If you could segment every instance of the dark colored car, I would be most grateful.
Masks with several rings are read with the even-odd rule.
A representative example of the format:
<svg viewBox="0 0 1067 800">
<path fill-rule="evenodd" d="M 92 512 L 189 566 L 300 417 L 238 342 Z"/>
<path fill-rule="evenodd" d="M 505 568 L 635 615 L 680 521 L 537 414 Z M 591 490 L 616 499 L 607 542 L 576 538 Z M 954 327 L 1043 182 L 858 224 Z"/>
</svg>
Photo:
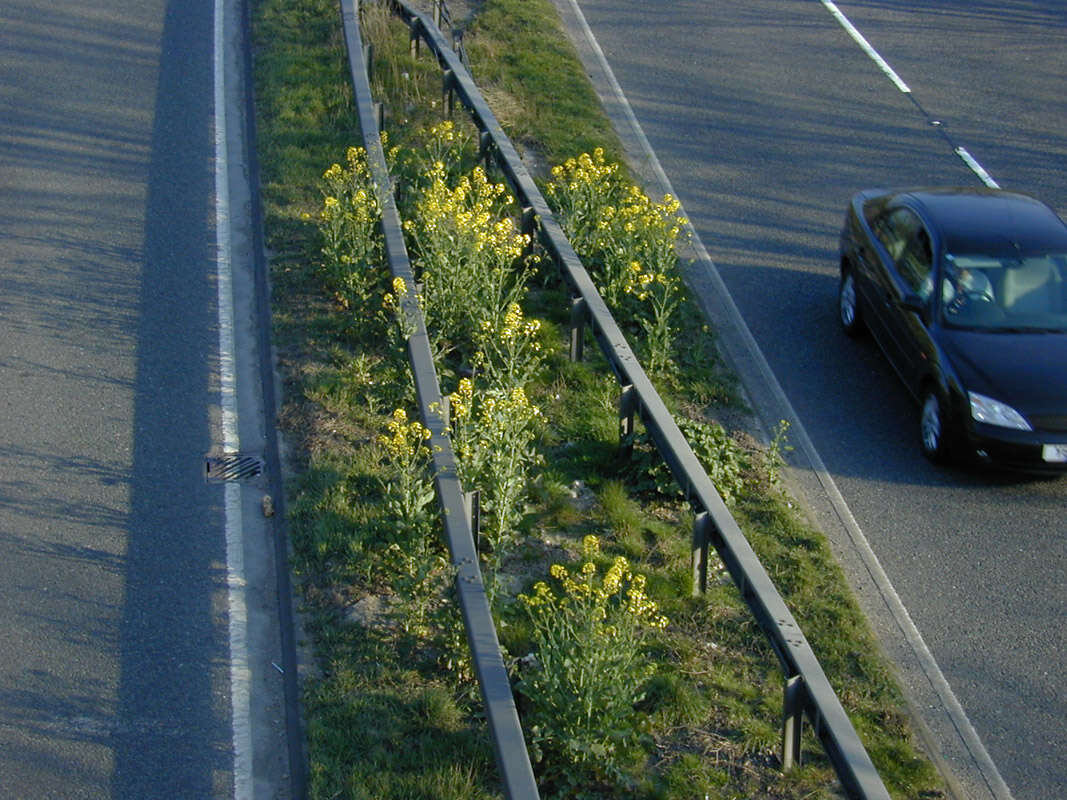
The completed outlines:
<svg viewBox="0 0 1067 800">
<path fill-rule="evenodd" d="M 867 328 L 921 406 L 919 443 L 925 456 L 937 462 L 974 456 L 1007 466 L 1040 471 L 1067 471 L 1067 226 L 1049 207 L 1028 196 L 996 189 L 938 188 L 895 191 L 869 190 L 851 198 L 840 239 L 839 318 L 846 333 L 854 335 Z"/>
</svg>

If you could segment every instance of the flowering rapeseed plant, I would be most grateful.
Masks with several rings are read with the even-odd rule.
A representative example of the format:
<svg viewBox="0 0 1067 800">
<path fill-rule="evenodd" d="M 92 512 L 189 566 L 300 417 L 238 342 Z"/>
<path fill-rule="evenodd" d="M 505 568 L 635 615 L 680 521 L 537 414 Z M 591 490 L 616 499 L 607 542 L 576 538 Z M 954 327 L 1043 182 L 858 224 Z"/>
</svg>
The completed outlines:
<svg viewBox="0 0 1067 800">
<path fill-rule="evenodd" d="M 382 308 L 393 321 L 392 332 L 399 336 L 402 342 L 406 342 L 414 333 L 417 327 L 406 305 L 405 301 L 409 294 L 407 283 L 401 276 L 393 277 L 392 286 L 392 292 L 387 292 L 383 295 Z M 421 298 L 417 298 L 418 305 L 421 309 Z"/>
<path fill-rule="evenodd" d="M 541 325 L 540 320 L 526 319 L 519 303 L 511 302 L 501 320 L 488 319 L 483 320 L 478 342 L 481 348 L 475 358 L 475 364 L 485 372 L 490 382 L 507 389 L 525 386 L 537 373 L 544 361 L 539 336 Z"/>
<path fill-rule="evenodd" d="M 533 443 L 541 426 L 541 411 L 530 403 L 522 387 L 492 388 L 477 393 L 472 379 L 464 378 L 450 398 L 454 451 L 457 457 L 460 481 L 466 490 L 479 490 L 487 519 L 483 529 L 492 549 L 486 556 L 490 567 L 495 567 L 514 542 L 517 525 L 521 519 L 528 482 L 528 470 L 540 460 Z"/>
<path fill-rule="evenodd" d="M 446 120 L 430 128 L 426 140 L 426 147 L 418 152 L 423 160 L 424 172 L 429 173 L 427 167 L 441 163 L 450 169 L 462 169 L 462 165 L 468 163 L 468 157 L 473 148 L 470 134 L 456 125 L 452 120 Z"/>
<path fill-rule="evenodd" d="M 627 560 L 619 555 L 602 575 L 598 567 L 599 539 L 587 535 L 583 541 L 584 564 L 574 572 L 557 563 L 549 569 L 558 591 L 542 580 L 536 583 L 531 594 L 518 595 L 532 622 L 537 665 L 521 672 L 516 688 L 532 702 L 526 717 L 535 758 L 542 760 L 558 781 L 577 781 L 590 776 L 599 781 L 613 776 L 615 756 L 637 737 L 639 726 L 634 706 L 643 698 L 643 688 L 656 669 L 652 661 L 643 654 L 641 644 L 650 631 L 666 627 L 668 621 L 647 594 L 645 576 L 633 573 Z"/>
<path fill-rule="evenodd" d="M 387 478 L 382 481 L 383 489 L 387 492 L 390 517 L 395 520 L 399 530 L 424 533 L 429 525 L 426 507 L 433 499 L 433 490 L 429 473 L 431 453 L 428 444 L 432 433 L 417 420 L 408 421 L 406 412 L 402 409 L 396 409 L 387 425 L 388 433 L 379 437 L 379 444 L 383 447 L 385 463 L 387 467 Z"/>
<path fill-rule="evenodd" d="M 440 596 L 448 577 L 448 561 L 432 533 L 433 517 L 429 509 L 434 496 L 430 472 L 430 431 L 417 420 L 409 421 L 404 409 L 396 409 L 387 425 L 387 433 L 379 437 L 386 471 L 381 483 L 386 496 L 387 519 L 392 525 L 383 556 L 391 568 L 391 581 L 397 608 L 401 613 L 401 624 L 407 632 L 421 635 L 427 632 L 432 608 Z"/>
<path fill-rule="evenodd" d="M 483 323 L 488 320 L 494 324 L 508 306 L 522 297 L 526 271 L 515 268 L 530 244 L 530 237 L 518 231 L 508 208 L 515 203 L 503 184 L 491 182 L 480 165 L 457 179 L 451 176 L 447 161 L 439 159 L 429 165 L 421 176 L 414 203 L 413 216 L 403 224 L 413 246 L 414 262 L 420 272 L 427 328 L 442 354 L 454 350 L 469 353 L 473 351 Z M 439 140 L 449 135 L 450 128 L 443 124 L 431 130 L 432 136 Z"/>
<path fill-rule="evenodd" d="M 673 356 L 674 337 L 676 330 L 673 317 L 681 302 L 680 280 L 674 270 L 655 272 L 644 270 L 639 262 L 635 261 L 631 263 L 624 291 L 639 302 L 633 313 L 645 335 L 644 345 L 647 356 L 646 367 L 651 374 L 663 374 L 669 371 L 674 363 Z"/>
<path fill-rule="evenodd" d="M 603 148 L 596 148 L 592 155 L 584 153 L 577 158 L 572 158 L 550 170 L 553 179 L 546 188 L 546 194 L 555 207 L 568 238 L 580 254 L 587 243 L 591 243 L 600 224 L 602 215 L 620 195 L 624 185 L 619 172 L 619 165 L 605 162 Z"/>
<path fill-rule="evenodd" d="M 346 167 L 336 162 L 322 175 L 321 191 L 324 199 L 317 223 L 322 237 L 323 269 L 338 298 L 346 307 L 365 302 L 377 280 L 377 270 L 382 258 L 382 247 L 379 229 L 380 212 L 364 148 L 350 147 L 346 153 Z"/>
<path fill-rule="evenodd" d="M 648 357 L 647 367 L 653 372 L 662 372 L 671 366 L 675 330 L 673 319 L 681 299 L 675 244 L 688 222 L 679 214 L 680 202 L 666 194 L 661 202 L 653 202 L 638 186 L 626 185 L 619 175 L 617 165 L 605 164 L 602 150 L 598 149 L 591 155 L 585 154 L 553 169 L 553 180 L 545 192 L 554 203 L 570 241 L 590 270 L 604 299 L 616 312 L 636 323 L 645 335 L 643 343 Z"/>
</svg>

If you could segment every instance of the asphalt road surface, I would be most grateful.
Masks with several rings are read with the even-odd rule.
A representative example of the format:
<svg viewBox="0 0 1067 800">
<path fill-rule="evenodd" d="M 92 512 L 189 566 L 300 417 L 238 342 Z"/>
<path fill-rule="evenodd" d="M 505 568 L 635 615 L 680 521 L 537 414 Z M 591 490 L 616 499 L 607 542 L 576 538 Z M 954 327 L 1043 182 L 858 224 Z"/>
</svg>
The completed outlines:
<svg viewBox="0 0 1067 800">
<path fill-rule="evenodd" d="M 270 523 L 259 511 L 270 473 L 242 484 L 206 482 L 205 456 L 235 445 L 266 457 L 257 343 L 247 159 L 243 151 L 241 30 L 233 3 L 6 0 L 0 8 L 0 795 L 6 798 L 133 798 L 290 797 L 283 679 L 285 659 L 278 629 Z"/>
<path fill-rule="evenodd" d="M 1067 782 L 1067 697 L 1062 678 L 1067 672 L 1067 478 L 1035 479 L 978 470 L 936 468 L 922 460 L 917 445 L 918 410 L 870 340 L 849 341 L 839 332 L 835 316 L 837 237 L 848 196 L 864 187 L 942 184 L 982 185 L 981 169 L 1000 185 L 1034 194 L 1067 213 L 1067 15 L 1060 3 L 885 0 L 836 4 L 873 51 L 868 53 L 822 0 L 697 1 L 556 0 L 619 127 L 634 147 L 638 167 L 673 187 L 741 316 L 770 371 L 764 376 L 742 348 L 734 353 L 753 380 L 754 399 L 768 424 L 795 412 L 795 434 L 805 436 L 812 450 L 798 447 L 796 479 L 831 538 L 928 725 L 935 744 L 967 797 L 1061 797 Z M 727 308 L 718 297 L 721 324 L 732 327 Z"/>
</svg>

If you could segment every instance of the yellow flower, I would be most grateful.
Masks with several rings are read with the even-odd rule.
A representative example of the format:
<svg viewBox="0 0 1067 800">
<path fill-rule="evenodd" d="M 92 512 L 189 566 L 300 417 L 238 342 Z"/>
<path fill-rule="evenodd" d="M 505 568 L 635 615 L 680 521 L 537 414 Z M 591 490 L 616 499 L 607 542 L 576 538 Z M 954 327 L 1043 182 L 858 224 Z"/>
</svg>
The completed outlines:
<svg viewBox="0 0 1067 800">
<path fill-rule="evenodd" d="M 604 576 L 603 583 L 604 592 L 609 596 L 616 594 L 619 590 L 625 577 L 629 574 L 629 568 L 627 560 L 621 556 L 616 558 L 612 565 Z"/>
<path fill-rule="evenodd" d="M 460 381 L 456 392 L 450 395 L 450 400 L 452 412 L 455 419 L 460 420 L 468 418 L 472 409 L 473 401 L 473 386 L 472 381 L 468 378 L 463 378 Z"/>
<path fill-rule="evenodd" d="M 519 410 L 528 406 L 528 400 L 522 387 L 516 387 L 511 391 L 510 399 L 513 406 Z"/>
</svg>

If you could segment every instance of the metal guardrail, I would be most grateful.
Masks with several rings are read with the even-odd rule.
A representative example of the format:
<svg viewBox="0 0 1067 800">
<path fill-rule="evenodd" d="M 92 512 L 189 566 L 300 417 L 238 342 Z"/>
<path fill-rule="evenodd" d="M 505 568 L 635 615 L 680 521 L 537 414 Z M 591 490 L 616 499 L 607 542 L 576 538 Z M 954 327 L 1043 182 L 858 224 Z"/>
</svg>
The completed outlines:
<svg viewBox="0 0 1067 800">
<path fill-rule="evenodd" d="M 492 617 L 480 569 L 472 528 L 468 518 L 451 443 L 441 411 L 443 404 L 425 325 L 417 305 L 414 279 L 396 206 L 370 90 L 358 20 L 358 0 L 341 0 L 342 20 L 362 136 L 381 209 L 381 225 L 392 277 L 403 279 L 409 289 L 401 307 L 413 332 L 406 343 L 423 424 L 430 430 L 435 486 L 441 508 L 445 536 L 455 573 L 455 584 L 475 671 L 486 708 L 486 716 L 505 793 L 511 800 L 535 800 L 539 796 Z"/>
<path fill-rule="evenodd" d="M 807 717 L 849 797 L 865 800 L 888 800 L 889 794 L 796 621 L 635 356 L 595 286 L 524 165 L 467 71 L 432 21 L 400 0 L 387 1 L 410 28 L 413 50 L 423 40 L 440 63 L 448 110 L 457 96 L 479 130 L 483 157 L 494 160 L 524 209 L 524 225 L 537 230 L 540 243 L 555 260 L 572 294 L 571 358 L 581 358 L 585 327 L 589 328 L 620 383 L 620 431 L 631 432 L 635 415 L 639 416 L 662 457 L 697 513 L 693 531 L 694 592 L 705 588 L 708 547 L 713 545 L 775 652 L 785 675 L 782 764 L 787 769 L 799 759 L 803 717 Z M 419 329 L 408 343 L 420 405 L 436 449 L 437 487 L 453 562 L 458 567 L 457 585 L 500 768 L 509 797 L 537 796 L 481 579 L 471 529 L 464 511 L 451 448 L 439 414 L 440 392 L 413 291 L 408 294 Z M 358 28 L 356 0 L 341 0 L 351 67 L 364 140 L 379 193 L 391 270 L 413 287 L 412 276 L 381 147 Z"/>
</svg>

